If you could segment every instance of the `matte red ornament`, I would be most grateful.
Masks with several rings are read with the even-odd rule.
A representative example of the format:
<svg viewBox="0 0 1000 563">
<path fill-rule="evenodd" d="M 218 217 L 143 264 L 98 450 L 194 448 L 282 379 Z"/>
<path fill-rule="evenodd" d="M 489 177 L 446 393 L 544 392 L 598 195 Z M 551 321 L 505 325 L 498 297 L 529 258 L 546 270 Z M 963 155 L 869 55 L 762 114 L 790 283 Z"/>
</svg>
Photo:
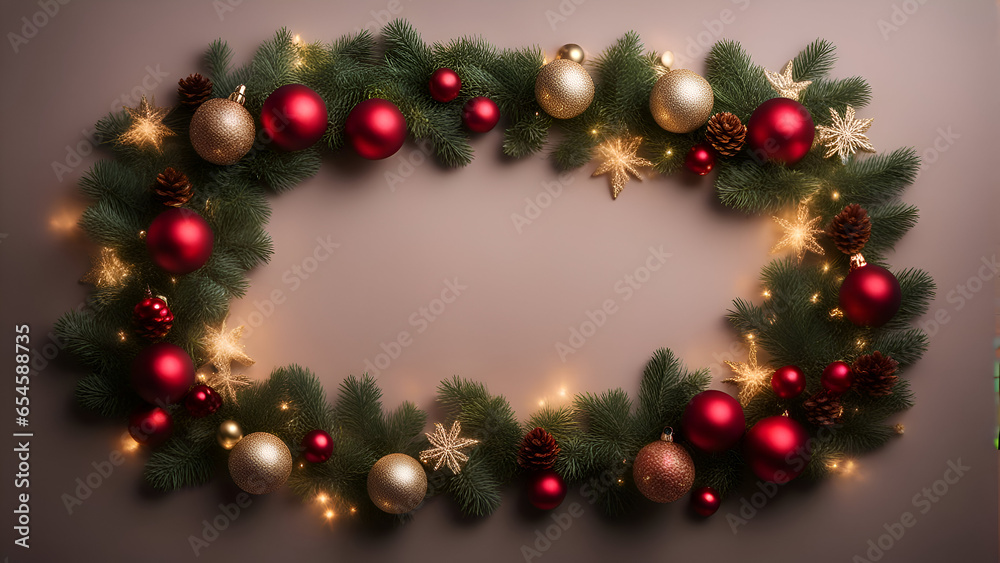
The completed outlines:
<svg viewBox="0 0 1000 563">
<path fill-rule="evenodd" d="M 835 361 L 827 366 L 824 370 L 821 377 L 821 384 L 825 390 L 833 394 L 840 394 L 848 390 L 851 386 L 853 382 L 853 373 L 850 366 L 846 363 L 841 361 Z"/>
<path fill-rule="evenodd" d="M 352 109 L 345 122 L 344 131 L 348 141 L 360 157 L 372 160 L 384 159 L 396 153 L 402 146 L 405 140 L 407 131 L 406 120 L 396 105 L 386 100 L 378 98 L 371 98 L 358 104 Z"/>
<path fill-rule="evenodd" d="M 460 91 L 462 84 L 460 77 L 456 72 L 449 68 L 439 68 L 432 74 L 428 85 L 432 98 L 439 102 L 448 102 L 456 98 Z"/>
<path fill-rule="evenodd" d="M 707 517 L 712 515 L 717 511 L 721 504 L 721 498 L 717 491 L 710 487 L 705 486 L 693 491 L 691 498 L 691 506 L 694 512 L 703 517 Z"/>
<path fill-rule="evenodd" d="M 753 156 L 760 161 L 771 161 L 792 165 L 802 159 L 811 149 L 815 133 L 815 127 L 809 111 L 798 101 L 780 97 L 766 101 L 756 108 L 747 122 L 746 142 Z"/>
<path fill-rule="evenodd" d="M 174 316 L 163 299 L 153 296 L 147 291 L 147 297 L 134 306 L 132 319 L 134 327 L 134 331 L 138 336 L 152 340 L 156 340 L 164 337 L 172 327 Z"/>
<path fill-rule="evenodd" d="M 320 429 L 316 429 L 307 433 L 303 438 L 301 444 L 303 451 L 304 458 L 310 463 L 320 463 L 326 461 L 331 457 L 334 450 L 334 442 L 330 434 Z"/>
<path fill-rule="evenodd" d="M 839 290 L 839 305 L 845 316 L 855 325 L 869 327 L 879 327 L 889 322 L 900 309 L 902 297 L 899 282 L 893 274 L 885 268 L 872 264 L 867 264 L 852 271 L 846 276 Z"/>
<path fill-rule="evenodd" d="M 567 493 L 567 489 L 565 483 L 559 474 L 552 470 L 547 470 L 534 473 L 529 477 L 528 486 L 528 501 L 536 508 L 540 510 L 551 510 L 557 508 L 563 501 Z"/>
<path fill-rule="evenodd" d="M 203 384 L 198 384 L 191 388 L 184 400 L 184 404 L 185 408 L 190 415 L 195 418 L 201 418 L 214 413 L 222 406 L 223 400 L 219 393 L 210 386 Z"/>
<path fill-rule="evenodd" d="M 484 133 L 490 131 L 498 122 L 500 118 L 500 112 L 498 106 L 489 98 L 480 96 L 471 99 L 467 101 L 463 108 L 463 123 L 472 131 L 478 133 Z"/>
<path fill-rule="evenodd" d="M 682 431 L 687 441 L 702 451 L 715 453 L 729 449 L 737 443 L 745 431 L 745 417 L 744 412 L 738 401 L 727 393 L 716 390 L 708 390 L 694 396 L 686 407 L 681 420 Z"/>
<path fill-rule="evenodd" d="M 214 242 L 214 235 L 207 221 L 194 211 L 184 208 L 171 208 L 159 214 L 153 221 L 147 230 L 146 245 L 153 262 L 162 269 L 173 274 L 186 274 L 201 268 L 207 261 L 211 255 Z"/>
<path fill-rule="evenodd" d="M 308 148 L 320 140 L 327 128 L 328 118 L 326 105 L 322 97 L 309 87 L 301 84 L 287 84 L 276 89 L 266 98 L 261 111 L 261 125 L 270 137 L 272 145 L 283 151 L 296 151 Z"/>
<path fill-rule="evenodd" d="M 131 366 L 131 381 L 134 389 L 143 399 L 152 404 L 172 404 L 183 398 L 195 381 L 195 370 L 192 359 L 181 347 L 170 343 L 160 342 L 148 346 L 137 355 Z"/>
<path fill-rule="evenodd" d="M 745 441 L 746 460 L 756 476 L 762 480 L 782 484 L 796 477 L 804 470 L 811 458 L 811 453 L 808 447 L 809 435 L 801 424 L 786 416 L 771 416 L 756 423 L 747 433 Z"/>
<path fill-rule="evenodd" d="M 144 405 L 132 412 L 129 417 L 129 433 L 134 440 L 140 444 L 155 447 L 166 441 L 172 434 L 173 427 L 171 415 L 163 408 L 150 405 Z"/>
<path fill-rule="evenodd" d="M 685 167 L 690 171 L 701 176 L 708 174 L 714 167 L 716 160 L 714 151 L 707 143 L 700 143 L 693 146 L 687 154 L 684 163 Z"/>
<path fill-rule="evenodd" d="M 779 398 L 785 400 L 793 399 L 798 396 L 805 390 L 806 384 L 806 380 L 805 375 L 799 367 L 792 365 L 787 365 L 777 369 L 772 376 L 771 381 L 772 389 Z"/>
</svg>

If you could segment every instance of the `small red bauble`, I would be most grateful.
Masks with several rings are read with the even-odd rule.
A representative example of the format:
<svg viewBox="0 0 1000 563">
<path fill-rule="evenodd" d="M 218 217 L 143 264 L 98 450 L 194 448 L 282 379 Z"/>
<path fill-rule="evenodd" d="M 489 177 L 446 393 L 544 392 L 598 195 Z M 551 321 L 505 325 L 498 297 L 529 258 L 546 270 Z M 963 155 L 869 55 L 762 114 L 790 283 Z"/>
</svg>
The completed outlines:
<svg viewBox="0 0 1000 563">
<path fill-rule="evenodd" d="M 821 377 L 821 383 L 824 389 L 833 394 L 840 394 L 848 390 L 853 382 L 853 373 L 850 366 L 844 362 L 840 361 L 835 361 L 827 366 L 824 370 Z"/>
<path fill-rule="evenodd" d="M 745 415 L 738 401 L 724 391 L 708 390 L 694 396 L 686 407 L 682 417 L 681 425 L 685 438 L 698 449 L 708 452 L 720 452 L 733 447 L 743 434 L 745 429 Z"/>
<path fill-rule="evenodd" d="M 552 510 L 559 506 L 563 501 L 567 493 L 567 489 L 565 483 L 559 474 L 551 470 L 546 470 L 532 474 L 528 481 L 528 501 L 536 508 L 540 510 Z"/>
<path fill-rule="evenodd" d="M 780 97 L 766 101 L 756 108 L 747 122 L 746 142 L 755 158 L 762 161 L 773 161 L 791 165 L 802 159 L 811 149 L 815 133 L 814 123 L 808 110 L 798 101 Z"/>
<path fill-rule="evenodd" d="M 129 417 L 129 433 L 134 440 L 140 444 L 154 447 L 164 442 L 171 436 L 173 428 L 172 419 L 169 413 L 163 408 L 149 405 L 145 405 L 133 411 Z"/>
<path fill-rule="evenodd" d="M 333 453 L 334 447 L 334 442 L 330 434 L 322 430 L 319 429 L 308 432 L 303 438 L 301 444 L 306 461 L 313 463 L 320 463 L 329 459 Z"/>
<path fill-rule="evenodd" d="M 174 274 L 185 274 L 195 271 L 204 265 L 211 255 L 214 241 L 214 235 L 206 220 L 192 210 L 184 208 L 173 208 L 162 212 L 153 221 L 147 231 L 146 238 L 146 246 L 154 263 L 165 271 Z"/>
<path fill-rule="evenodd" d="M 878 327 L 890 321 L 899 310 L 902 297 L 900 285 L 895 276 L 886 269 L 876 265 L 870 264 L 852 270 L 846 277 L 839 290 L 839 305 L 845 316 L 857 326 Z"/>
<path fill-rule="evenodd" d="M 152 340 L 163 338 L 172 327 L 174 316 L 163 299 L 156 297 L 148 296 L 137 304 L 134 308 L 132 318 L 135 332 L 138 336 Z"/>
<path fill-rule="evenodd" d="M 795 398 L 805 390 L 806 384 L 805 374 L 797 366 L 789 365 L 777 369 L 772 376 L 771 381 L 771 385 L 774 392 L 780 399 L 787 400 Z"/>
<path fill-rule="evenodd" d="M 402 146 L 406 138 L 407 129 L 406 120 L 396 105 L 386 100 L 378 98 L 371 98 L 358 104 L 352 109 L 345 122 L 344 131 L 348 141 L 360 157 L 372 160 L 384 159 L 396 153 Z"/>
<path fill-rule="evenodd" d="M 757 422 L 747 433 L 745 442 L 747 462 L 756 476 L 762 480 L 782 484 L 796 477 L 804 470 L 811 458 L 808 441 L 810 437 L 802 425 L 789 417 L 781 416 L 772 416 Z"/>
<path fill-rule="evenodd" d="M 717 511 L 721 504 L 721 498 L 716 490 L 707 486 L 694 490 L 691 497 L 691 506 L 695 513 L 703 517 L 707 517 L 712 515 Z"/>
<path fill-rule="evenodd" d="M 472 131 L 478 133 L 482 133 L 490 131 L 498 122 L 500 118 L 500 112 L 498 106 L 489 98 L 480 96 L 471 99 L 464 105 L 462 117 L 464 125 Z"/>
<path fill-rule="evenodd" d="M 432 98 L 439 102 L 448 102 L 456 98 L 460 91 L 462 84 L 460 77 L 456 72 L 449 68 L 439 68 L 432 74 L 428 85 Z"/>
<path fill-rule="evenodd" d="M 698 175 L 706 175 L 712 170 L 715 164 L 715 155 L 712 148 L 708 145 L 704 143 L 700 143 L 693 146 L 687 154 L 683 165 L 690 171 Z"/>
<path fill-rule="evenodd" d="M 146 401 L 153 404 L 168 404 L 176 402 L 183 398 L 195 381 L 195 370 L 192 359 L 181 347 L 165 342 L 160 342 L 146 347 L 136 357 L 131 366 L 131 381 L 136 392 Z"/>
<path fill-rule="evenodd" d="M 204 384 L 200 384 L 191 388 L 184 400 L 184 404 L 185 408 L 190 415 L 195 418 L 201 418 L 207 416 L 216 412 L 222 405 L 223 400 L 219 393 L 209 386 Z"/>
<path fill-rule="evenodd" d="M 324 100 L 313 90 L 301 84 L 287 84 L 273 91 L 264 102 L 260 115 L 262 128 L 267 132 L 273 145 L 282 151 L 297 151 L 310 147 L 320 139 L 327 129 L 328 119 L 327 109 Z"/>
</svg>

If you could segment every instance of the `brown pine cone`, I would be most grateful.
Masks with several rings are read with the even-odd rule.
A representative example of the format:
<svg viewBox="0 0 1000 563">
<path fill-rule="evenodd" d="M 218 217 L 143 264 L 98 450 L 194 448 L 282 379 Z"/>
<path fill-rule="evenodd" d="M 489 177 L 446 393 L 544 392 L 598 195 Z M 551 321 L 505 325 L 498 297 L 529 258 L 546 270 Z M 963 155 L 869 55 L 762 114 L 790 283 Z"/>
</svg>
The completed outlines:
<svg viewBox="0 0 1000 563">
<path fill-rule="evenodd" d="M 527 434 L 523 440 L 517 456 L 518 462 L 521 467 L 528 470 L 534 471 L 552 469 L 560 452 L 560 448 L 552 435 L 542 428 L 538 427 Z"/>
<path fill-rule="evenodd" d="M 161 173 L 157 175 L 156 182 L 152 187 L 154 193 L 154 197 L 161 203 L 168 206 L 179 207 L 191 199 L 193 193 L 192 186 L 185 174 L 172 168 L 168 167 Z"/>
<path fill-rule="evenodd" d="M 828 426 L 839 424 L 842 420 L 843 408 L 837 396 L 824 390 L 817 393 L 808 399 L 803 403 L 806 413 L 807 420 L 811 423 L 818 426 Z"/>
<path fill-rule="evenodd" d="M 706 134 L 706 138 L 719 154 L 726 156 L 734 156 L 740 151 L 745 142 L 746 128 L 737 116 L 731 113 L 726 112 L 713 115 L 708 122 Z"/>
<path fill-rule="evenodd" d="M 894 387 L 899 378 L 894 374 L 898 369 L 898 362 L 890 357 L 876 351 L 871 354 L 859 356 L 853 364 L 852 369 L 855 377 L 854 384 L 857 389 L 864 391 L 871 396 L 884 396 L 891 395 Z"/>
<path fill-rule="evenodd" d="M 834 218 L 829 229 L 829 234 L 836 246 L 845 254 L 852 256 L 861 252 L 871 235 L 871 222 L 865 209 L 857 204 L 850 204 Z"/>
<path fill-rule="evenodd" d="M 212 82 L 198 73 L 193 73 L 186 78 L 178 80 L 178 94 L 180 103 L 190 108 L 195 109 L 212 96 L 213 88 Z"/>
</svg>

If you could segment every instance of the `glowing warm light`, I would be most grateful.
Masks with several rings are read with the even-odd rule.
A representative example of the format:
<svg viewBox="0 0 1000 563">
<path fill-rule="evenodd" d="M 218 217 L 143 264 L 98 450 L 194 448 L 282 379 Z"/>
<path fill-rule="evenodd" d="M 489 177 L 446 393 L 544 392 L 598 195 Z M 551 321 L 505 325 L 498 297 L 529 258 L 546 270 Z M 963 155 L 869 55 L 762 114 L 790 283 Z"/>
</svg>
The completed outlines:
<svg viewBox="0 0 1000 563">
<path fill-rule="evenodd" d="M 545 400 L 540 400 L 538 404 L 539 404 L 540 407 L 544 407 L 546 403 Z"/>
<path fill-rule="evenodd" d="M 866 344 L 866 343 L 863 339 L 859 339 L 856 341 L 856 345 L 860 348 L 864 348 Z"/>
<path fill-rule="evenodd" d="M 811 296 L 810 301 L 813 303 L 818 303 L 820 295 L 819 293 L 815 293 Z"/>
<path fill-rule="evenodd" d="M 296 45 L 301 43 L 301 35 L 299 34 L 295 34 L 292 40 L 293 44 L 297 44 Z"/>
<path fill-rule="evenodd" d="M 131 118 L 131 126 L 118 137 L 119 143 L 135 145 L 139 147 L 152 146 L 158 153 L 161 149 L 161 145 L 164 137 L 176 135 L 175 133 L 164 124 L 163 120 L 169 112 L 169 108 L 163 108 L 155 107 L 155 100 L 152 104 L 142 95 L 138 108 L 124 108 Z"/>
<path fill-rule="evenodd" d="M 122 435 L 122 448 L 125 452 L 130 453 L 135 452 L 139 448 L 140 444 L 127 432 Z"/>
<path fill-rule="evenodd" d="M 62 209 L 49 218 L 49 226 L 53 231 L 60 232 L 69 232 L 74 230 L 77 226 L 81 214 L 79 211 L 70 209 Z"/>
<path fill-rule="evenodd" d="M 620 486 L 624 485 L 625 483 L 624 479 L 620 478 L 618 478 L 617 483 Z"/>
<path fill-rule="evenodd" d="M 674 153 L 672 149 L 668 148 L 664 153 L 665 156 L 668 157 L 672 157 Z"/>
<path fill-rule="evenodd" d="M 598 130 L 595 128 L 590 131 L 592 135 L 596 135 L 598 134 Z"/>
<path fill-rule="evenodd" d="M 82 278 L 82 282 L 91 284 L 98 288 L 115 287 L 120 287 L 131 274 L 132 267 L 119 259 L 115 251 L 108 247 L 103 247 L 94 259 L 92 269 Z"/>
<path fill-rule="evenodd" d="M 825 273 L 829 271 L 830 268 L 829 263 L 824 263 L 822 267 L 822 271 Z"/>
<path fill-rule="evenodd" d="M 829 313 L 830 317 L 835 318 L 842 318 L 843 316 L 843 311 L 838 308 L 834 308 Z"/>
<path fill-rule="evenodd" d="M 172 283 L 176 284 L 177 283 L 177 279 L 175 277 L 171 277 L 170 279 Z"/>
<path fill-rule="evenodd" d="M 771 297 L 771 293 L 769 290 L 765 289 L 762 294 L 765 299 L 767 299 Z"/>
<path fill-rule="evenodd" d="M 839 200 L 840 196 L 839 192 L 835 191 L 831 194 L 832 199 L 835 201 Z"/>
<path fill-rule="evenodd" d="M 333 510 L 327 509 L 324 513 L 325 518 L 329 520 L 334 518 L 336 514 Z"/>
<path fill-rule="evenodd" d="M 325 494 L 321 493 L 316 498 L 317 502 L 326 504 L 325 503 L 329 500 L 328 498 Z"/>
<path fill-rule="evenodd" d="M 288 403 L 284 403 L 283 401 L 280 406 L 281 410 L 288 410 L 289 406 Z"/>
<path fill-rule="evenodd" d="M 806 251 L 811 251 L 822 256 L 825 252 L 816 239 L 815 235 L 824 233 L 823 229 L 817 228 L 817 224 L 821 221 L 822 217 L 809 217 L 809 210 L 805 201 L 798 206 L 795 221 L 790 221 L 777 217 L 773 217 L 784 232 L 783 236 L 775 246 L 771 249 L 771 253 L 775 253 L 785 248 L 790 248 L 800 263 L 803 259 Z"/>
<path fill-rule="evenodd" d="M 122 342 L 126 341 L 127 336 L 124 330 L 119 330 L 118 333 L 119 338 Z"/>
<path fill-rule="evenodd" d="M 567 395 L 567 391 L 565 387 L 561 388 L 560 388 L 558 392 L 561 397 L 566 397 Z"/>
<path fill-rule="evenodd" d="M 352 515 L 356 514 L 357 510 L 355 507 L 350 507 L 349 511 Z"/>
<path fill-rule="evenodd" d="M 735 362 L 729 361 L 723 362 L 735 372 L 735 376 L 724 380 L 723 383 L 733 383 L 739 386 L 738 398 L 741 404 L 747 405 L 754 396 L 770 384 L 771 377 L 773 370 L 766 365 L 762 366 L 757 364 L 757 347 L 753 333 L 746 335 L 749 345 L 748 362 Z"/>
</svg>

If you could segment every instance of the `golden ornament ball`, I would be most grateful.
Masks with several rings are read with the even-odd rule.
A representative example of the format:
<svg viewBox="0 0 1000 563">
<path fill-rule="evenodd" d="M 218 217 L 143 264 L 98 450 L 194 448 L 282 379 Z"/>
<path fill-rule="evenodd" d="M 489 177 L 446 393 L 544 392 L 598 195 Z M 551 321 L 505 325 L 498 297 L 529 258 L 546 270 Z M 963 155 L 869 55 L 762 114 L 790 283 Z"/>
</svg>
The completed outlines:
<svg viewBox="0 0 1000 563">
<path fill-rule="evenodd" d="M 662 53 L 659 58 L 659 62 L 662 66 L 667 68 L 668 70 L 672 68 L 675 61 L 675 57 L 672 51 L 667 50 Z"/>
<path fill-rule="evenodd" d="M 241 85 L 229 98 L 216 98 L 208 100 L 201 104 L 190 121 L 190 139 L 194 149 L 202 158 L 214 164 L 227 165 L 236 163 L 252 148 L 255 137 L 255 127 L 253 118 L 243 106 L 245 87 Z"/>
<path fill-rule="evenodd" d="M 585 59 L 585 53 L 582 47 L 576 44 L 570 43 L 561 47 L 557 53 L 556 59 L 567 59 L 579 64 L 583 63 Z"/>
<path fill-rule="evenodd" d="M 217 440 L 220 446 L 227 450 L 231 450 L 243 437 L 243 433 L 242 429 L 238 423 L 232 420 L 227 420 L 221 423 L 217 431 Z"/>
<path fill-rule="evenodd" d="M 588 72 L 580 64 L 568 59 L 557 59 L 543 66 L 536 79 L 535 92 L 537 102 L 547 114 L 558 119 L 566 119 L 578 116 L 590 106 L 594 96 L 594 83 Z"/>
<path fill-rule="evenodd" d="M 424 499 L 427 489 L 427 478 L 423 466 L 413 457 L 399 453 L 393 453 L 385 456 L 378 460 L 369 472 L 367 486 L 369 497 L 378 508 L 390 514 L 403 514 L 414 510 Z"/>
<path fill-rule="evenodd" d="M 705 123 L 711 116 L 714 103 L 714 95 L 709 82 L 696 73 L 686 69 L 671 70 L 659 78 L 653 87 L 650 97 L 650 110 L 658 125 L 668 131 L 675 133 L 688 133 L 695 130 Z"/>
<path fill-rule="evenodd" d="M 292 465 L 292 457 L 286 444 L 275 435 L 264 432 L 255 432 L 241 439 L 233 448 L 229 456 L 228 464 L 231 477 L 240 488 L 251 494 L 265 494 L 275 491 L 285 483 L 291 473 Z"/>
<path fill-rule="evenodd" d="M 695 466 L 688 452 L 680 445 L 673 442 L 670 434 L 664 433 L 658 441 L 648 444 L 642 448 L 636 457 L 633 468 L 633 478 L 638 489 L 649 500 L 660 503 L 674 502 L 684 495 L 692 488 L 695 476 Z"/>
</svg>

